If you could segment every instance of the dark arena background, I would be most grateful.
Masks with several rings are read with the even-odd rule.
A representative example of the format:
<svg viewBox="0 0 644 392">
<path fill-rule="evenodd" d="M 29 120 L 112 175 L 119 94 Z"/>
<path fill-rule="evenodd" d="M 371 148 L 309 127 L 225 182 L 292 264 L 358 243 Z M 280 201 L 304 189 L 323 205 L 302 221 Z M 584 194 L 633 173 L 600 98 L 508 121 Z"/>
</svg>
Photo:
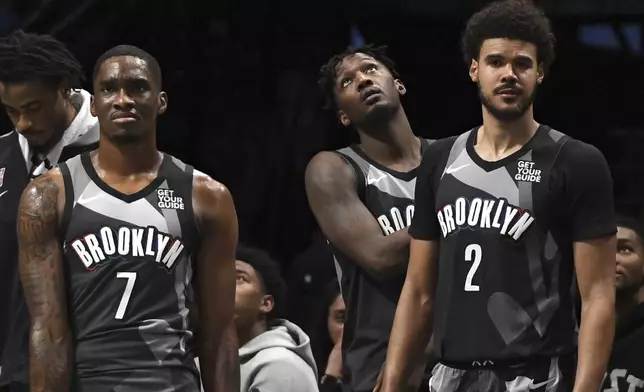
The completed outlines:
<svg viewBox="0 0 644 392">
<path fill-rule="evenodd" d="M 318 68 L 333 54 L 361 42 L 386 44 L 409 91 L 403 102 L 416 134 L 435 139 L 464 132 L 481 121 L 481 108 L 459 51 L 459 37 L 466 18 L 487 1 L 357 0 L 295 1 L 200 0 L 2 0 L 0 4 L 0 35 L 19 27 L 31 32 L 48 33 L 65 42 L 83 64 L 88 78 L 97 56 L 116 44 L 136 44 L 159 59 L 164 75 L 164 89 L 169 93 L 169 110 L 160 120 L 158 134 L 159 148 L 191 164 L 227 185 L 234 196 L 240 223 L 240 241 L 264 248 L 281 261 L 289 281 L 291 299 L 305 294 L 307 283 L 334 272 L 323 256 L 323 243 L 306 200 L 303 179 L 306 164 L 317 151 L 345 146 L 356 138 L 353 132 L 342 128 L 332 114 L 322 110 L 316 84 Z M 536 119 L 574 137 L 593 144 L 605 154 L 612 168 L 619 210 L 640 214 L 644 168 L 644 55 L 644 0 L 543 0 L 538 2 L 553 20 L 558 42 L 556 61 L 536 99 Z M 9 131 L 11 123 L 3 116 L 1 129 Z"/>
</svg>

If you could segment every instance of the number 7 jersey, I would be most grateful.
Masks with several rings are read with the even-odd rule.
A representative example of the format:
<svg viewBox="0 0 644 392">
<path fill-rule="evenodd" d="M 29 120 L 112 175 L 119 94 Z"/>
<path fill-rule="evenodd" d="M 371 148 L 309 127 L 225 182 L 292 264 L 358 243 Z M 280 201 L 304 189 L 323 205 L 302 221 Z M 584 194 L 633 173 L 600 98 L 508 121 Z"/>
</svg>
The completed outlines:
<svg viewBox="0 0 644 392">
<path fill-rule="evenodd" d="M 534 356 L 553 357 L 573 353 L 576 347 L 576 322 L 572 297 L 574 269 L 573 243 L 614 234 L 616 230 L 610 173 L 604 158 L 596 148 L 542 125 L 528 143 L 518 151 L 496 162 L 483 161 L 476 152 L 477 128 L 459 136 L 436 141 L 424 156 L 417 181 L 416 194 L 416 212 L 409 232 L 414 239 L 439 241 L 438 278 L 434 311 L 434 336 L 437 354 L 442 362 L 458 367 L 473 367 L 523 361 Z"/>
<path fill-rule="evenodd" d="M 189 316 L 193 300 L 192 286 L 193 260 L 198 248 L 198 234 L 192 207 L 193 168 L 165 154 L 156 179 L 141 191 L 130 195 L 120 193 L 101 180 L 93 167 L 89 153 L 84 153 L 60 165 L 65 185 L 66 203 L 63 220 L 65 273 L 69 316 L 74 346 L 74 391 L 200 391 L 199 374 L 194 363 L 193 334 Z"/>
</svg>

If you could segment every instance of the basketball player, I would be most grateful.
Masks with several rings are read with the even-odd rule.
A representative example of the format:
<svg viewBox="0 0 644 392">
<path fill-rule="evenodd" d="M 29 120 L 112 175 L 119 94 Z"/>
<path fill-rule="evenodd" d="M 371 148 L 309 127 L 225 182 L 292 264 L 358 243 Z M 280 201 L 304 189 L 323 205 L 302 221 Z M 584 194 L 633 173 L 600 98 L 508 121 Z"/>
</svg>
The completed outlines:
<svg viewBox="0 0 644 392">
<path fill-rule="evenodd" d="M 644 333 L 644 229 L 639 221 L 628 217 L 617 217 L 618 230 L 617 235 L 616 262 L 617 266 L 616 275 L 616 308 L 617 320 L 615 338 L 606 376 L 601 391 L 636 391 L 644 387 Z"/>
<path fill-rule="evenodd" d="M 334 248 L 337 273 L 346 307 L 346 317 L 342 342 L 344 383 L 354 392 L 371 392 L 385 359 L 387 344 L 397 301 L 403 284 L 410 238 L 406 230 L 414 213 L 414 187 L 416 179 L 416 169 L 429 142 L 414 135 L 400 101 L 406 90 L 384 49 L 369 46 L 333 56 L 323 68 L 320 84 L 326 94 L 328 106 L 335 110 L 344 127 L 354 126 L 360 137 L 360 143 L 337 151 L 319 153 L 311 160 L 306 171 L 305 182 L 309 203 L 320 227 Z M 324 379 L 337 382 L 330 374 Z"/>
<path fill-rule="evenodd" d="M 99 136 L 98 121 L 90 112 L 90 94 L 80 88 L 84 75 L 80 64 L 63 44 L 49 35 L 28 34 L 21 31 L 17 31 L 0 39 L 0 98 L 14 129 L 0 137 L 0 256 L 0 391 L 8 390 L 13 391 L 28 390 L 28 343 L 29 317 L 18 274 L 18 245 L 16 235 L 16 219 L 20 196 L 28 182 L 56 164 L 82 152 L 96 148 Z"/>
<path fill-rule="evenodd" d="M 469 19 L 461 41 L 471 80 L 477 84 L 482 103 L 483 125 L 463 134 L 433 143 L 421 164 L 416 191 L 416 213 L 410 231 L 412 237 L 407 277 L 398 307 L 388 351 L 382 390 L 398 392 L 422 346 L 434 331 L 435 348 L 440 363 L 434 370 L 429 389 L 440 392 L 571 391 L 576 343 L 576 327 L 571 289 L 575 272 L 583 302 L 574 392 L 596 392 L 600 387 L 610 351 L 614 327 L 615 270 L 614 257 L 616 227 L 610 173 L 604 157 L 595 147 L 571 138 L 533 119 L 533 99 L 554 58 L 554 38 L 547 17 L 529 1 L 513 0 L 492 3 Z"/>
<path fill-rule="evenodd" d="M 199 304 L 201 344 L 199 348 L 202 369 L 216 369 L 221 332 L 232 323 L 235 287 L 235 254 L 237 242 L 237 219 L 231 196 L 226 187 L 176 159 L 156 150 L 156 119 L 167 109 L 167 96 L 161 89 L 161 70 L 156 60 L 142 49 L 129 46 L 118 46 L 103 54 L 97 61 L 93 75 L 94 94 L 90 109 L 100 123 L 100 144 L 98 150 L 72 158 L 34 181 L 26 189 L 20 202 L 18 231 L 20 254 L 20 274 L 31 317 L 30 391 L 106 391 L 125 390 L 148 391 L 199 391 L 199 374 L 195 366 L 190 307 Z M 205 392 L 215 391 L 215 371 L 204 371 L 203 376 Z M 239 381 L 231 378 L 224 390 L 237 390 Z"/>
</svg>

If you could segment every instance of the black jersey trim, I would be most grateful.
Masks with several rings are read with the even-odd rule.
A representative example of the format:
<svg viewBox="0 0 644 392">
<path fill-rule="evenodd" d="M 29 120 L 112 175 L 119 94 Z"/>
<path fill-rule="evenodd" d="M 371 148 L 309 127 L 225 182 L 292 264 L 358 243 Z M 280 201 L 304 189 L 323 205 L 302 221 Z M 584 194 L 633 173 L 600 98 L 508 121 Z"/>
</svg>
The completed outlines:
<svg viewBox="0 0 644 392">
<path fill-rule="evenodd" d="M 74 203 L 74 197 L 75 199 L 74 191 L 73 182 L 69 168 L 66 163 L 60 163 L 58 166 L 61 172 L 63 180 L 65 196 L 65 202 L 63 210 L 63 214 L 60 227 L 60 234 L 61 238 L 65 238 L 71 219 Z"/>
<path fill-rule="evenodd" d="M 511 162 L 522 156 L 533 147 L 532 146 L 541 134 L 548 131 L 548 127 L 540 124 L 537 130 L 528 142 L 522 146 L 519 150 L 497 161 L 486 161 L 479 156 L 474 147 L 476 144 L 479 127 L 473 128 L 470 133 L 466 142 L 466 150 L 472 160 L 480 167 L 487 172 L 490 172 L 507 165 Z"/>
<path fill-rule="evenodd" d="M 359 145 L 351 145 L 350 147 L 353 151 L 370 164 L 379 169 L 401 180 L 405 181 L 409 181 L 415 178 L 418 167 L 415 168 L 407 172 L 400 172 L 389 168 L 379 163 L 371 158 L 363 151 Z M 426 139 L 418 138 L 420 142 L 420 150 L 421 158 L 429 143 Z"/>
<path fill-rule="evenodd" d="M 165 180 L 168 162 L 172 160 L 165 154 L 163 154 L 163 160 L 159 168 L 156 178 L 148 185 L 137 192 L 130 194 L 124 194 L 113 188 L 102 180 L 96 171 L 91 161 L 90 152 L 86 152 L 81 155 L 81 162 L 86 172 L 92 181 L 103 191 L 127 203 L 131 203 L 138 200 L 147 197 L 152 192 L 156 190 Z"/>
</svg>

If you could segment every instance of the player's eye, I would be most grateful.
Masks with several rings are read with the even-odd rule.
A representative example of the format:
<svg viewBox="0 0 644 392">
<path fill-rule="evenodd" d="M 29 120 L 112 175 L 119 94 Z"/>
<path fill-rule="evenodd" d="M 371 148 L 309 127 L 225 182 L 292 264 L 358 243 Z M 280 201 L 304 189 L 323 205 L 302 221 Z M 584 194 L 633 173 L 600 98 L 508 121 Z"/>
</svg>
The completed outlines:
<svg viewBox="0 0 644 392">
<path fill-rule="evenodd" d="M 343 88 L 347 86 L 351 83 L 351 79 L 349 78 L 343 78 L 341 81 L 341 87 Z"/>
<path fill-rule="evenodd" d="M 369 73 L 377 70 L 377 67 L 374 65 L 369 65 L 365 70 L 366 73 Z"/>
</svg>

